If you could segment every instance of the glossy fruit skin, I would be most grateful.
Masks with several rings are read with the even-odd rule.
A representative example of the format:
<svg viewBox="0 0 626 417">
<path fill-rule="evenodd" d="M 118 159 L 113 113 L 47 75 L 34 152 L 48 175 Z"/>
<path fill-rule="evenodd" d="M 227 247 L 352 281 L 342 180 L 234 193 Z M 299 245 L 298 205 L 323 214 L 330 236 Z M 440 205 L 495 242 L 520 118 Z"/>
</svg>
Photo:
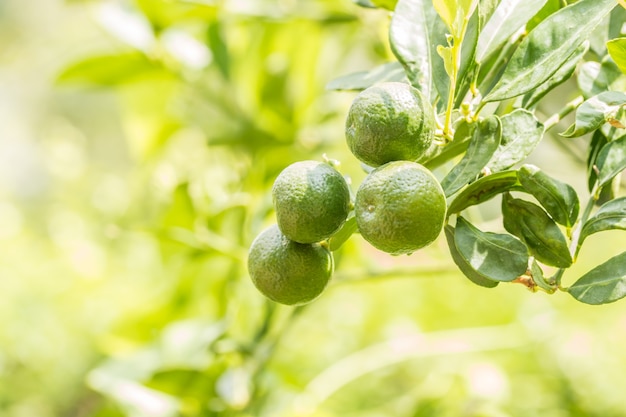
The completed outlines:
<svg viewBox="0 0 626 417">
<path fill-rule="evenodd" d="M 273 301 L 287 305 L 301 305 L 312 301 L 322 293 L 329 283 L 334 267 L 332 254 L 327 248 L 319 244 L 302 244 L 289 240 L 280 230 L 276 224 L 263 231 L 253 242 L 248 253 L 248 270 L 253 283 L 260 292 Z"/>
<path fill-rule="evenodd" d="M 313 243 L 322 241 L 333 235 L 344 223 L 350 210 L 350 193 L 348 185 L 342 175 L 332 167 L 327 164 L 316 161 L 301 161 L 293 164 L 284 169 L 275 180 L 272 190 L 273 201 L 279 228 L 289 239 L 299 243 Z"/>
<path fill-rule="evenodd" d="M 396 161 L 384 165 L 371 172 L 362 183 L 356 194 L 355 209 L 356 222 L 363 238 L 378 249 L 394 255 L 409 254 L 432 243 L 440 234 L 443 228 L 447 209 L 445 195 L 439 183 L 430 171 L 418 163 L 406 161 Z"/>
<path fill-rule="evenodd" d="M 392 161 L 401 160 L 416 161 L 426 153 L 433 143 L 435 128 L 435 121 L 434 112 L 428 100 L 416 89 L 408 84 L 397 82 L 385 82 L 370 87 L 360 93 L 354 100 L 349 110 L 345 127 L 346 141 L 352 153 L 361 161 L 371 166 L 376 167 Z"/>
</svg>

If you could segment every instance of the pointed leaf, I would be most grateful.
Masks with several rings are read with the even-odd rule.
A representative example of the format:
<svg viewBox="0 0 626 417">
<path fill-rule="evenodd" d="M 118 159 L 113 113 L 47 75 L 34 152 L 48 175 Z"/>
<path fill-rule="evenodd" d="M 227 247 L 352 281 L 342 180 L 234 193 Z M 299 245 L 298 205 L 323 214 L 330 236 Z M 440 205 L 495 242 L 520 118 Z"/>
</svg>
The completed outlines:
<svg viewBox="0 0 626 417">
<path fill-rule="evenodd" d="M 615 62 L 622 73 L 626 74 L 626 37 L 619 38 L 610 40 L 606 44 L 609 53 L 612 58 Z"/>
<path fill-rule="evenodd" d="M 458 217 L 456 225 L 455 238 L 455 243 L 460 255 L 473 269 L 486 278 L 497 281 L 510 282 L 526 272 L 529 257 L 526 248 L 522 242 L 507 234 L 499 234 L 488 232 L 483 232 L 468 222 L 462 217 Z"/>
<path fill-rule="evenodd" d="M 502 139 L 499 147 L 491 159 L 487 166 L 492 172 L 497 172 L 509 168 L 525 159 L 535 148 L 542 138 L 544 131 L 544 127 L 535 117 L 531 112 L 523 109 L 518 109 L 506 115 L 501 118 L 502 126 Z"/>
<path fill-rule="evenodd" d="M 601 187 L 609 182 L 617 175 L 626 168 L 626 136 L 614 141 L 610 142 L 601 149 L 596 160 L 596 165 L 599 171 L 598 178 L 598 186 Z"/>
<path fill-rule="evenodd" d="M 579 201 L 575 190 L 569 185 L 552 178 L 533 165 L 523 165 L 518 172 L 518 177 L 520 182 L 526 191 L 533 195 L 546 210 L 555 221 L 565 226 L 570 227 L 575 223 L 578 217 L 579 209 Z"/>
<path fill-rule="evenodd" d="M 469 18 L 473 13 L 478 4 L 478 0 L 439 0 L 432 3 L 441 18 L 447 25 L 451 32 L 452 36 L 458 39 L 463 37 L 462 29 L 464 20 L 469 20 Z"/>
<path fill-rule="evenodd" d="M 454 237 L 455 229 L 449 225 L 445 225 L 444 231 L 451 255 L 453 260 L 462 273 L 471 281 L 476 284 L 483 287 L 490 288 L 497 286 L 499 282 L 490 279 L 482 275 L 471 266 L 459 253 L 455 243 Z"/>
<path fill-rule="evenodd" d="M 575 123 L 571 126 L 561 135 L 565 137 L 577 137 L 593 131 L 597 129 L 608 120 L 615 117 L 620 108 L 626 105 L 626 93 L 613 91 L 609 91 L 590 98 L 581 104 L 576 111 L 576 116 Z"/>
<path fill-rule="evenodd" d="M 351 90 L 358 91 L 363 90 L 377 83 L 390 81 L 403 82 L 408 82 L 404 69 L 400 63 L 395 62 L 380 65 L 368 71 L 362 71 L 342 76 L 332 80 L 326 85 L 326 90 Z"/>
<path fill-rule="evenodd" d="M 496 51 L 533 16 L 541 9 L 547 0 L 512 0 L 510 1 L 504 1 L 500 3 L 480 34 L 478 41 L 476 56 L 476 60 L 481 63 L 492 53 Z"/>
<path fill-rule="evenodd" d="M 579 243 L 579 248 L 588 236 L 595 233 L 608 230 L 626 230 L 626 197 L 622 197 L 610 201 L 604 204 L 593 217 L 587 220 L 581 232 Z"/>
<path fill-rule="evenodd" d="M 571 56 L 557 71 L 557 72 L 546 81 L 533 90 L 524 95 L 521 104 L 523 108 L 530 109 L 542 98 L 556 87 L 569 80 L 574 73 L 578 64 L 588 50 L 588 43 L 584 42 Z"/>
<path fill-rule="evenodd" d="M 466 188 L 453 200 L 448 209 L 448 214 L 452 214 L 457 213 L 471 206 L 476 205 L 489 200 L 499 194 L 507 191 L 516 189 L 520 187 L 516 171 L 503 171 L 486 176 L 479 179 L 471 184 Z"/>
<path fill-rule="evenodd" d="M 429 0 L 399 0 L 396 6 L 396 11 L 392 18 L 389 31 L 389 37 L 392 51 L 405 68 L 408 77 L 412 85 L 420 90 L 426 97 L 430 99 L 433 80 L 433 58 L 437 59 L 434 50 L 437 44 L 431 28 L 436 15 Z"/>
<path fill-rule="evenodd" d="M 604 263 L 587 272 L 567 290 L 577 300 L 587 304 L 598 305 L 616 301 L 626 296 L 626 251 L 610 259 Z"/>
<path fill-rule="evenodd" d="M 534 28 L 515 51 L 501 78 L 492 91 L 485 97 L 484 101 L 498 101 L 514 97 L 528 92 L 539 86 L 554 74 L 586 39 L 589 34 L 616 5 L 615 0 L 581 0 L 571 5 L 566 7 L 551 15 Z"/>
<path fill-rule="evenodd" d="M 503 224 L 506 230 L 519 238 L 524 242 L 533 256 L 539 261 L 548 265 L 564 268 L 571 266 L 572 260 L 566 240 L 556 223 L 549 217 L 545 211 L 535 204 L 520 199 L 516 199 L 505 193 L 502 203 Z"/>
<path fill-rule="evenodd" d="M 441 182 L 442 187 L 447 197 L 455 193 L 468 183 L 474 180 L 489 161 L 499 145 L 502 132 L 502 127 L 498 116 L 493 115 L 481 121 L 480 121 L 474 131 L 466 153 L 459 163 L 451 170 Z"/>
<path fill-rule="evenodd" d="M 531 264 L 530 270 L 531 276 L 536 285 L 541 288 L 545 290 L 549 293 L 553 293 L 556 289 L 546 282 L 544 276 L 543 271 L 534 258 Z"/>
</svg>

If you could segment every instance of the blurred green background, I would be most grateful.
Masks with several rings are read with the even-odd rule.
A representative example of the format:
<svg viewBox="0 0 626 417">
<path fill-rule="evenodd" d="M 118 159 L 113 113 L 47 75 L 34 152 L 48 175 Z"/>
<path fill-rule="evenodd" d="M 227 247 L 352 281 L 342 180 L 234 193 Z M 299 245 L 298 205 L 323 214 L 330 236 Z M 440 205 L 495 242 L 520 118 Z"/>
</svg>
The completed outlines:
<svg viewBox="0 0 626 417">
<path fill-rule="evenodd" d="M 387 42 L 388 12 L 357 7 L 349 0 L 149 0 L 121 1 L 1 0 L 0 5 L 0 403 L 0 417 L 343 416 L 546 416 L 626 416 L 626 302 L 594 307 L 578 303 L 566 294 L 529 293 L 522 285 L 502 285 L 490 290 L 473 286 L 454 268 L 443 240 L 411 256 L 395 258 L 376 251 L 356 235 L 336 253 L 335 282 L 317 302 L 296 309 L 269 304 L 253 287 L 245 269 L 247 247 L 257 233 L 274 221 L 269 190 L 276 175 L 292 161 L 329 157 L 342 161 L 341 172 L 351 178 L 354 191 L 365 175 L 344 144 L 343 122 L 354 93 L 327 92 L 324 87 L 332 78 L 393 60 Z M 531 156 L 531 161 L 585 193 L 585 164 L 550 138 Z M 590 236 L 577 264 L 566 276 L 567 281 L 624 249 L 623 231 Z M 470 215 L 489 229 L 502 229 L 493 203 Z M 542 121 L 562 104 L 547 102 L 538 111 Z M 556 96 L 559 101 L 575 95 L 574 84 L 566 84 Z"/>
</svg>

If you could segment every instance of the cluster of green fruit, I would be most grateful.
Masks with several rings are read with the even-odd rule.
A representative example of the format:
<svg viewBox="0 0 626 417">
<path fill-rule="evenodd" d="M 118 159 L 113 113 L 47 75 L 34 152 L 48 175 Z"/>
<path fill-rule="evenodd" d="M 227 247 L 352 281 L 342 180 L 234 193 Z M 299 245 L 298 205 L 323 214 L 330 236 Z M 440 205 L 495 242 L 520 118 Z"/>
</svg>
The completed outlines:
<svg viewBox="0 0 626 417">
<path fill-rule="evenodd" d="M 418 90 L 405 83 L 387 82 L 370 87 L 359 94 L 351 105 L 346 122 L 346 139 L 351 152 L 362 162 L 373 168 L 359 187 L 353 205 L 350 199 L 350 189 L 343 176 L 331 165 L 313 160 L 294 163 L 281 172 L 274 184 L 272 191 L 277 224 L 262 232 L 251 245 L 248 261 L 249 272 L 255 286 L 267 297 L 277 302 L 290 305 L 304 304 L 313 300 L 326 288 L 333 271 L 333 259 L 326 243 L 342 226 L 353 208 L 359 233 L 374 247 L 394 255 L 409 254 L 433 242 L 442 231 L 446 214 L 446 199 L 440 184 L 430 171 L 417 162 L 434 144 L 435 119 L 433 109 Z"/>
</svg>

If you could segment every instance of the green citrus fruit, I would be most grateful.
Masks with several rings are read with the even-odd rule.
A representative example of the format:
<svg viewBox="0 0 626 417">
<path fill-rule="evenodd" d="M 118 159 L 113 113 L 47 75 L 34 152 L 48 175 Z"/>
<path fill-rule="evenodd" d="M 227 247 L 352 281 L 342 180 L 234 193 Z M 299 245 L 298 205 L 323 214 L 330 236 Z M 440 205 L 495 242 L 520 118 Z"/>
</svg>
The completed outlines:
<svg viewBox="0 0 626 417">
<path fill-rule="evenodd" d="M 289 240 L 280 230 L 276 224 L 261 233 L 253 242 L 250 248 L 248 258 L 248 270 L 254 284 L 260 292 L 273 301 L 288 305 L 299 305 L 307 303 L 318 297 L 326 287 L 331 277 L 333 269 L 333 260 L 332 255 L 328 249 L 318 244 L 302 244 Z"/>
<path fill-rule="evenodd" d="M 301 243 L 312 243 L 321 241 L 328 238 L 338 230 L 345 221 L 350 209 L 350 194 L 348 186 L 342 175 L 329 165 L 315 161 L 301 161 L 293 164 L 284 169 L 275 180 L 272 191 L 274 204 L 279 228 L 290 240 Z"/>
<path fill-rule="evenodd" d="M 353 154 L 360 160 L 368 165 L 376 167 L 391 161 L 402 160 L 416 161 L 429 149 L 433 141 L 435 126 L 434 112 L 427 99 L 416 89 L 408 84 L 397 82 L 385 82 L 370 87 L 363 91 L 356 97 L 351 106 L 347 117 L 345 131 L 348 145 Z"/>
<path fill-rule="evenodd" d="M 395 255 L 411 253 L 433 242 L 442 231 L 446 212 L 446 199 L 440 184 L 430 171 L 418 163 L 406 161 L 396 161 L 384 165 L 371 172 L 363 181 L 356 194 L 355 209 L 356 220 L 361 236 L 376 248 Z"/>
</svg>

